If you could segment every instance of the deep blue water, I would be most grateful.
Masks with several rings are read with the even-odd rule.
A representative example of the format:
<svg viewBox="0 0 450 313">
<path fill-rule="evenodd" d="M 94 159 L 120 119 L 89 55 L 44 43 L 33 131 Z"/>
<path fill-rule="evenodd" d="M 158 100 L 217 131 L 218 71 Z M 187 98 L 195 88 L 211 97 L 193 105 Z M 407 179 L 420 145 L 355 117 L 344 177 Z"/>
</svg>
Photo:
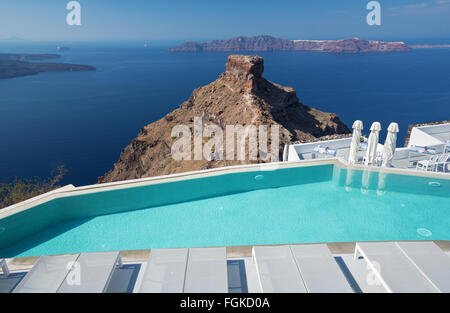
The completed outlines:
<svg viewBox="0 0 450 313">
<path fill-rule="evenodd" d="M 95 183 L 97 178 L 112 168 L 122 150 L 137 134 L 141 127 L 162 117 L 188 99 L 193 90 L 214 80 L 225 70 L 225 64 L 228 53 L 168 53 L 165 46 L 152 46 L 145 48 L 139 44 L 128 43 L 90 44 L 74 43 L 59 61 L 97 66 L 97 72 L 48 73 L 0 81 L 0 181 L 7 181 L 15 177 L 48 176 L 52 169 L 63 163 L 70 172 L 63 182 L 78 185 Z M 384 129 L 392 120 L 400 124 L 399 145 L 403 144 L 407 127 L 411 123 L 450 119 L 450 49 L 423 49 L 405 53 L 391 53 L 348 55 L 338 55 L 304 52 L 258 52 L 265 60 L 265 77 L 273 82 L 294 87 L 300 100 L 305 104 L 318 109 L 336 113 L 350 126 L 355 119 L 363 120 L 366 134 L 372 121 L 380 121 Z M 55 49 L 56 44 L 1 43 L 0 52 L 57 53 Z"/>
</svg>

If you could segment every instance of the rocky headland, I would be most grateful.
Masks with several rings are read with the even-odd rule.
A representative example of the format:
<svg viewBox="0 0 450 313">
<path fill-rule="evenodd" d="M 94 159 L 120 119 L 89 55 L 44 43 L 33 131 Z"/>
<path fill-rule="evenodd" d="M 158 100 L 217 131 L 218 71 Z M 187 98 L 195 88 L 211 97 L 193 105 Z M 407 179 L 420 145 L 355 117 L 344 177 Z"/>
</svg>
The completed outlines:
<svg viewBox="0 0 450 313">
<path fill-rule="evenodd" d="M 177 109 L 168 114 L 163 118 L 142 128 L 139 134 L 122 152 L 119 159 L 114 168 L 99 179 L 99 183 L 118 181 L 197 170 L 251 163 L 256 161 L 221 160 L 186 160 L 176 161 L 171 155 L 171 147 L 177 139 L 172 137 L 172 130 L 175 125 L 188 125 L 192 130 L 195 117 L 201 117 L 204 124 L 214 124 L 225 130 L 227 125 L 277 125 L 280 130 L 279 135 L 280 151 L 275 151 L 280 155 L 284 143 L 295 141 L 309 142 L 325 136 L 331 136 L 350 133 L 348 128 L 335 113 L 326 113 L 304 105 L 299 100 L 294 89 L 290 87 L 284 87 L 263 78 L 264 62 L 261 57 L 255 56 L 231 55 L 227 60 L 225 72 L 221 74 L 217 80 L 207 85 L 194 90 L 191 97 Z M 264 162 L 260 160 L 255 162 Z"/>
</svg>

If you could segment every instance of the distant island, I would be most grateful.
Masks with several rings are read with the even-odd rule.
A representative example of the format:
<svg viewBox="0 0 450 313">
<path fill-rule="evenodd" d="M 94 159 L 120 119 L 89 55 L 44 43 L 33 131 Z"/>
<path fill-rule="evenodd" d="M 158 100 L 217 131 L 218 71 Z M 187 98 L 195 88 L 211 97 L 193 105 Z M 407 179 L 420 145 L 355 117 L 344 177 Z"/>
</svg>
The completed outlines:
<svg viewBox="0 0 450 313">
<path fill-rule="evenodd" d="M 56 49 L 58 51 L 67 51 L 71 49 L 68 47 L 61 46 L 57 46 Z"/>
<path fill-rule="evenodd" d="M 368 40 L 356 38 L 337 40 L 289 40 L 263 35 L 265 36 L 240 37 L 224 40 L 217 40 L 206 42 L 186 42 L 169 50 L 173 52 L 189 52 L 212 51 L 234 52 L 241 51 L 315 51 L 331 53 L 356 53 L 379 52 L 401 52 L 410 51 L 412 48 L 403 42 L 391 42 Z"/>
<path fill-rule="evenodd" d="M 60 58 L 60 55 L 56 54 L 20 54 L 4 53 L 0 53 L 0 61 L 6 61 L 4 60 L 11 61 L 33 61 L 51 59 L 55 59 Z"/>
<path fill-rule="evenodd" d="M 0 79 L 5 79 L 24 76 L 35 75 L 41 72 L 50 72 L 73 71 L 96 71 L 95 67 L 84 65 L 61 63 L 33 63 L 28 61 L 36 61 L 61 58 L 59 54 L 12 54 L 0 53 Z"/>
</svg>

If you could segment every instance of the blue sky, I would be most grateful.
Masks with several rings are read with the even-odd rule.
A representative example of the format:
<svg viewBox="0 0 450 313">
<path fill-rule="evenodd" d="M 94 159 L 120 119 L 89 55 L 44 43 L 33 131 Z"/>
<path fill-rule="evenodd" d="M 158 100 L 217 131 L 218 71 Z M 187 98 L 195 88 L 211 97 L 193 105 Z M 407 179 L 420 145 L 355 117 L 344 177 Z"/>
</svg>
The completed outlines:
<svg viewBox="0 0 450 313">
<path fill-rule="evenodd" d="M 65 7 L 69 0 L 0 0 L 0 38 L 15 36 L 25 39 L 46 41 L 55 40 L 73 41 L 78 40 L 196 40 L 222 39 L 243 35 L 247 36 L 265 34 L 291 39 L 332 39 L 352 37 L 375 39 L 450 38 L 450 0 L 379 0 L 382 8 L 382 26 L 367 26 L 366 21 L 368 0 L 280 0 L 276 1 L 250 0 L 243 1 L 187 0 L 79 0 L 82 10 L 82 26 L 66 26 L 67 11 Z"/>
</svg>

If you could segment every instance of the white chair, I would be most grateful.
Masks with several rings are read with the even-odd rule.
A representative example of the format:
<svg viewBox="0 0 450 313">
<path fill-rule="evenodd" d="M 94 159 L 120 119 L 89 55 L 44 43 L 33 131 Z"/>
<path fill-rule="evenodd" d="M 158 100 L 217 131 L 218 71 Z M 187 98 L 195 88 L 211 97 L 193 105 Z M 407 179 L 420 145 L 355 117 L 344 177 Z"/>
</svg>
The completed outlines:
<svg viewBox="0 0 450 313">
<path fill-rule="evenodd" d="M 359 149 L 360 151 L 364 151 L 368 149 L 368 143 L 366 142 L 361 142 L 359 145 Z"/>
<path fill-rule="evenodd" d="M 437 161 L 439 157 L 439 155 L 432 155 L 428 160 L 424 160 L 418 161 L 416 166 L 416 170 L 421 170 L 425 171 L 434 170 Z"/>
<path fill-rule="evenodd" d="M 445 144 L 443 152 L 444 154 L 449 153 L 450 153 L 450 140 L 447 140 Z"/>
<path fill-rule="evenodd" d="M 450 163 L 450 154 L 442 154 L 438 159 L 436 162 L 435 167 L 435 171 L 438 172 L 447 172 L 447 168 Z"/>
<path fill-rule="evenodd" d="M 382 152 L 378 151 L 377 150 L 376 155 L 374 161 L 372 165 L 375 166 L 381 166 L 382 164 Z M 366 156 L 364 156 L 363 159 L 363 164 L 367 163 L 366 162 Z"/>
<path fill-rule="evenodd" d="M 374 163 L 374 165 L 379 166 L 383 165 L 382 164 L 382 152 L 378 151 L 377 151 Z"/>
</svg>

